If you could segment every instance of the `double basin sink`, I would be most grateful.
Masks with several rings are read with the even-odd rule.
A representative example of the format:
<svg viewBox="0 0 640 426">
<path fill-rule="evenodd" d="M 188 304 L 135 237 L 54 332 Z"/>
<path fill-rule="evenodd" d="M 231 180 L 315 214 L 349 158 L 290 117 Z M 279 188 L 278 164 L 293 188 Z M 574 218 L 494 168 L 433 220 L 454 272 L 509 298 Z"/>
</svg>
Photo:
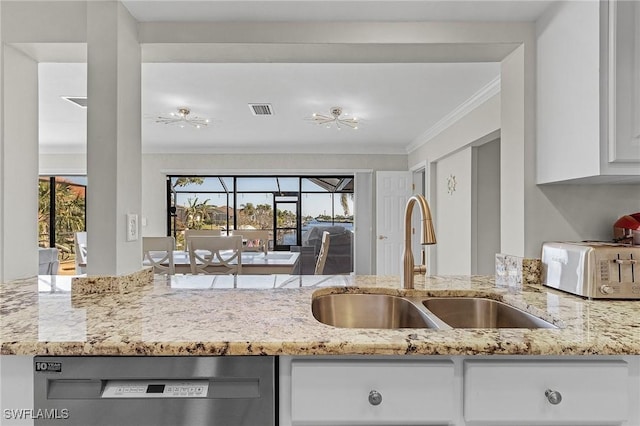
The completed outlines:
<svg viewBox="0 0 640 426">
<path fill-rule="evenodd" d="M 443 330 L 455 328 L 525 328 L 529 329 L 540 328 L 559 328 L 553 324 L 532 314 L 499 301 L 482 297 L 417 297 L 395 296 L 384 294 L 341 293 L 317 296 L 312 299 L 312 313 L 319 322 L 339 328 L 375 328 L 379 329 L 424 328 Z"/>
</svg>

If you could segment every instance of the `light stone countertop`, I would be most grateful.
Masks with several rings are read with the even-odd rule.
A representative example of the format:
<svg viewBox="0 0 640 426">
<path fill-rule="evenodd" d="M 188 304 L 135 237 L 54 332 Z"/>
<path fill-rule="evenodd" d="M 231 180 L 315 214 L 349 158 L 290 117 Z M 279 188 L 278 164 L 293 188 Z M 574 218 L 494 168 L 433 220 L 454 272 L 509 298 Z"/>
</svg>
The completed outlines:
<svg viewBox="0 0 640 426">
<path fill-rule="evenodd" d="M 525 355 L 640 354 L 640 301 L 590 301 L 537 285 L 528 285 L 521 290 L 496 285 L 493 276 L 457 276 L 416 278 L 416 290 L 401 290 L 398 277 L 364 276 L 239 276 L 236 281 L 227 276 L 178 276 L 170 278 L 155 276 L 154 281 L 120 293 L 100 294 L 71 294 L 71 278 L 60 276 L 42 276 L 0 285 L 0 329 L 1 355 L 344 355 L 356 354 L 369 355 L 478 355 L 498 354 Z M 392 330 L 335 328 L 318 322 L 311 313 L 312 295 L 332 292 L 370 292 L 419 296 L 470 295 L 494 298 L 530 312 L 558 325 L 559 329 L 400 329 Z"/>
</svg>

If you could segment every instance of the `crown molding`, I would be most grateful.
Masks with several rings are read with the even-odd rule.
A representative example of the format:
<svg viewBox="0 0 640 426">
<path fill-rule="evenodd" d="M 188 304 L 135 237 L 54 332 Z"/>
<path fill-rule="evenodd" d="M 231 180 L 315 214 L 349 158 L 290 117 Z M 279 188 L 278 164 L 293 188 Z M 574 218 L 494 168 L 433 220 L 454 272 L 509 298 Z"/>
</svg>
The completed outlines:
<svg viewBox="0 0 640 426">
<path fill-rule="evenodd" d="M 487 84 L 431 127 L 413 140 L 406 148 L 407 155 L 426 144 L 431 140 L 482 104 L 492 97 L 500 92 L 500 86 L 501 80 L 499 75 L 496 78 Z"/>
</svg>

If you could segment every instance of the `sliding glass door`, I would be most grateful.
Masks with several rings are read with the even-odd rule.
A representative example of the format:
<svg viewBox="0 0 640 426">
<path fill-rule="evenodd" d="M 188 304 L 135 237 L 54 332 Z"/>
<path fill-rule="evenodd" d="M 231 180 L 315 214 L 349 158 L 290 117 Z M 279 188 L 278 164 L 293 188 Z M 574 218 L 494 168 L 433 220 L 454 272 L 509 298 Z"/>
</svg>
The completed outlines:
<svg viewBox="0 0 640 426">
<path fill-rule="evenodd" d="M 316 236 L 327 230 L 334 234 L 342 234 L 344 256 L 351 259 L 354 228 L 353 204 L 354 200 L 354 176 L 184 176 L 167 176 L 167 234 L 176 237 L 178 250 L 184 247 L 184 230 L 189 229 L 218 229 L 223 233 L 234 230 L 251 229 L 265 230 L 269 232 L 269 250 L 290 250 L 292 246 L 312 245 L 317 255 Z"/>
<path fill-rule="evenodd" d="M 292 246 L 297 246 L 301 245 L 299 229 L 300 229 L 299 198 L 297 195 L 284 195 L 275 197 L 275 211 L 276 213 L 274 223 L 275 234 L 274 243 L 274 250 L 290 250 Z"/>
</svg>

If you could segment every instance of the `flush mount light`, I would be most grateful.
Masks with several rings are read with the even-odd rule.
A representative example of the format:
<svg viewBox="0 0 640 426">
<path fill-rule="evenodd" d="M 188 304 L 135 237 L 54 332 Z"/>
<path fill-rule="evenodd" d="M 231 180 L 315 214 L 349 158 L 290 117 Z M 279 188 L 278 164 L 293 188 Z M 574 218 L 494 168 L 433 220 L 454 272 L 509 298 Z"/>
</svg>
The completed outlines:
<svg viewBox="0 0 640 426">
<path fill-rule="evenodd" d="M 320 125 L 324 125 L 328 128 L 335 126 L 339 130 L 344 126 L 354 129 L 358 129 L 358 117 L 353 117 L 345 118 L 348 114 L 343 112 L 342 107 L 332 107 L 330 110 L 331 115 L 329 116 L 317 113 L 314 113 L 309 119 L 314 123 Z"/>
<path fill-rule="evenodd" d="M 158 123 L 177 126 L 183 128 L 186 126 L 191 126 L 197 128 L 207 127 L 210 121 L 211 120 L 196 116 L 190 116 L 191 112 L 189 108 L 185 107 L 180 107 L 177 109 L 178 113 L 171 113 L 167 116 L 158 116 L 155 118 L 155 122 Z"/>
</svg>

